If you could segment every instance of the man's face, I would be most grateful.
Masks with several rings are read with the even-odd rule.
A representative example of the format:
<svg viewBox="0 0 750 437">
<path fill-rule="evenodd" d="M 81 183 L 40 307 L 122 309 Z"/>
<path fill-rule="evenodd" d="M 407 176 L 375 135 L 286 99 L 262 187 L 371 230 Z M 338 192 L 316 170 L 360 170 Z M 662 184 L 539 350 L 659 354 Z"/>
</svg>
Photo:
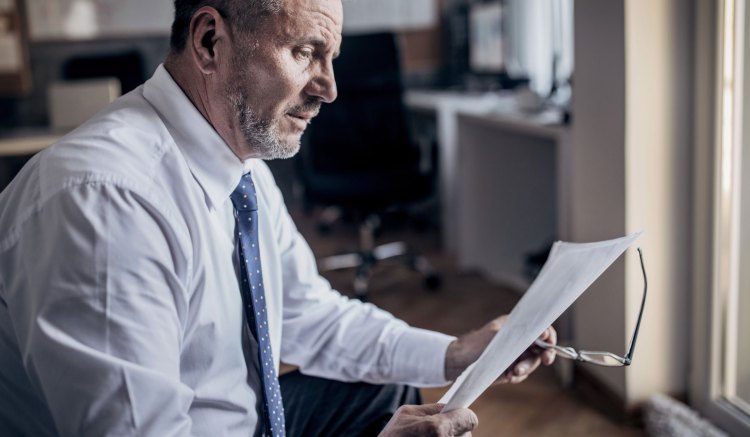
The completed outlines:
<svg viewBox="0 0 750 437">
<path fill-rule="evenodd" d="M 258 31 L 244 36 L 234 34 L 235 54 L 229 66 L 226 94 L 230 114 L 234 114 L 232 128 L 246 144 L 236 146 L 241 157 L 256 157 L 264 159 L 289 158 L 299 151 L 301 136 L 310 120 L 317 114 L 322 103 L 334 101 L 337 93 L 331 62 L 340 49 L 343 14 L 341 0 L 284 0 L 281 12 L 263 23 Z"/>
</svg>

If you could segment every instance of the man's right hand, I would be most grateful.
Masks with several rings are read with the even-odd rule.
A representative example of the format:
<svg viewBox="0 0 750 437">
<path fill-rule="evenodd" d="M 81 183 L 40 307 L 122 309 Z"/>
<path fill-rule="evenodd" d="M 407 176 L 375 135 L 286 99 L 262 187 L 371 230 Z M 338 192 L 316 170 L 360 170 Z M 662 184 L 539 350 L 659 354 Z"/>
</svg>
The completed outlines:
<svg viewBox="0 0 750 437">
<path fill-rule="evenodd" d="M 459 409 L 444 413 L 439 413 L 445 405 L 439 404 L 429 404 L 427 405 L 404 405 L 398 409 L 379 436 L 384 437 L 422 436 L 435 437 L 471 436 L 470 432 L 478 423 L 478 417 L 469 409 Z"/>
</svg>

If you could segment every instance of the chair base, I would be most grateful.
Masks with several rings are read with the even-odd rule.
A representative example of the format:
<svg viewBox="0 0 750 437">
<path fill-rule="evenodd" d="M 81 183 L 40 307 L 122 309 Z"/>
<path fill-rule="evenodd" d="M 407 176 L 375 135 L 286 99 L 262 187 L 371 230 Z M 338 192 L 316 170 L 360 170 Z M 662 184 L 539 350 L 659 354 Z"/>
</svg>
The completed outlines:
<svg viewBox="0 0 750 437">
<path fill-rule="evenodd" d="M 376 246 L 374 244 L 374 234 L 381 224 L 378 215 L 371 214 L 360 226 L 360 251 L 327 257 L 318 261 L 319 271 L 329 271 L 350 268 L 356 268 L 356 273 L 353 282 L 353 286 L 356 297 L 361 300 L 366 301 L 369 290 L 369 282 L 374 266 L 383 260 L 401 258 L 405 265 L 418 272 L 423 276 L 425 289 L 434 290 L 439 288 L 441 284 L 440 278 L 428 260 L 422 256 L 414 254 L 404 242 L 393 242 Z"/>
</svg>

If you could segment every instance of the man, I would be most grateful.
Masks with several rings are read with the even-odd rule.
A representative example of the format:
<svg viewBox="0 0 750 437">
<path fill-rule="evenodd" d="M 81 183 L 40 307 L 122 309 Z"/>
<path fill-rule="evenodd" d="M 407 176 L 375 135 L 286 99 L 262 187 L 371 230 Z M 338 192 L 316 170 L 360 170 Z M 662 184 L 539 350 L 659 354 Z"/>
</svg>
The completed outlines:
<svg viewBox="0 0 750 437">
<path fill-rule="evenodd" d="M 292 223 L 264 160 L 295 155 L 304 129 L 323 104 L 337 98 L 331 61 L 339 51 L 342 19 L 342 0 L 177 0 L 170 55 L 150 80 L 34 158 L 0 196 L 0 435 L 254 435 L 354 435 L 370 432 L 402 402 L 411 400 L 400 387 L 365 384 L 404 383 L 425 386 L 446 384 L 473 362 L 502 324 L 502 317 L 459 339 L 411 327 L 368 304 L 343 298 L 318 275 L 312 254 Z M 382 435 L 460 435 L 470 431 L 478 420 L 465 408 L 442 415 L 439 404 L 398 408 Z M 541 363 L 550 364 L 554 353 L 530 351 L 504 379 L 520 382 Z M 280 360 L 301 368 L 277 384 Z M 551 328 L 542 337 L 555 342 Z"/>
</svg>

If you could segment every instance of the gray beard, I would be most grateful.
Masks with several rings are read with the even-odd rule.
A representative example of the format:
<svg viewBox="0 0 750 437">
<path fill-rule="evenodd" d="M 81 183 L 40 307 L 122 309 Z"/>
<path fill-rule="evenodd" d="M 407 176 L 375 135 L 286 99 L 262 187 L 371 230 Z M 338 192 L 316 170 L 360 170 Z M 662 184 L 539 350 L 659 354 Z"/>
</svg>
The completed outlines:
<svg viewBox="0 0 750 437">
<path fill-rule="evenodd" d="M 278 124 L 272 120 L 265 120 L 257 117 L 247 103 L 246 94 L 241 85 L 231 84 L 228 92 L 228 96 L 234 107 L 237 115 L 240 129 L 246 142 L 260 158 L 266 160 L 292 158 L 300 149 L 300 136 L 295 141 L 287 142 L 282 141 L 278 132 Z"/>
</svg>

